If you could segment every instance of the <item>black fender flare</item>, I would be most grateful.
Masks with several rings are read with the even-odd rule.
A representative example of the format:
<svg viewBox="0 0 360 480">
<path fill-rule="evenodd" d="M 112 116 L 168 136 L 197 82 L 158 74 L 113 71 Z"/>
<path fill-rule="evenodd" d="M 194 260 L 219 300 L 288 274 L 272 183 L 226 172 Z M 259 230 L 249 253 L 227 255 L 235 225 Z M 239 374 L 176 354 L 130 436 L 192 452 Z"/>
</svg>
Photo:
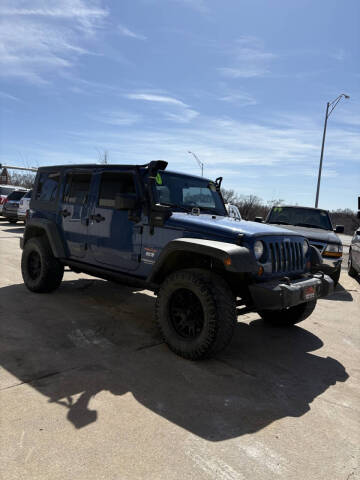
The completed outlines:
<svg viewBox="0 0 360 480">
<path fill-rule="evenodd" d="M 20 247 L 23 249 L 27 241 L 34 236 L 38 236 L 38 232 L 42 231 L 46 236 L 49 242 L 53 255 L 57 258 L 65 258 L 66 254 L 64 246 L 58 229 L 55 223 L 47 219 L 41 218 L 33 218 L 27 222 L 23 236 L 20 240 Z"/>
<path fill-rule="evenodd" d="M 309 245 L 309 257 L 311 265 L 311 271 L 313 272 L 317 272 L 323 263 L 323 260 L 320 251 L 315 247 L 311 245 Z"/>
<path fill-rule="evenodd" d="M 248 248 L 230 243 L 203 239 L 189 238 L 181 238 L 170 241 L 162 251 L 153 267 L 151 274 L 147 278 L 147 282 L 158 284 L 160 283 L 167 263 L 173 254 L 184 253 L 190 253 L 209 257 L 218 260 L 223 266 L 225 271 L 233 273 L 249 273 L 258 271 L 258 265 L 254 255 Z"/>
</svg>

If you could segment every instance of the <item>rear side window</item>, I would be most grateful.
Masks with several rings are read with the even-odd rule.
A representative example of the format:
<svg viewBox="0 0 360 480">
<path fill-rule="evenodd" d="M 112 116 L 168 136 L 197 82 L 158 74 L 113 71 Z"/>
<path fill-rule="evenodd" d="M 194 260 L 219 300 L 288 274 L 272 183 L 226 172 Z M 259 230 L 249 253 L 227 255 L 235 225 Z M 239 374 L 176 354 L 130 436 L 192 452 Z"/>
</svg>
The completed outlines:
<svg viewBox="0 0 360 480">
<path fill-rule="evenodd" d="M 83 173 L 76 173 L 72 174 L 67 175 L 63 199 L 64 203 L 81 205 L 86 202 L 91 180 L 91 174 Z"/>
<path fill-rule="evenodd" d="M 29 190 L 24 196 L 23 198 L 31 198 L 32 194 L 32 190 Z"/>
<path fill-rule="evenodd" d="M 13 193 L 14 189 L 9 187 L 0 187 L 0 195 L 9 195 L 12 191 Z"/>
<path fill-rule="evenodd" d="M 133 174 L 129 173 L 120 173 L 108 172 L 102 174 L 101 181 L 99 198 L 98 202 L 98 206 L 101 207 L 115 208 L 115 198 L 117 194 L 130 194 L 136 195 L 136 191 Z"/>
<path fill-rule="evenodd" d="M 39 177 L 37 189 L 35 198 L 39 201 L 51 202 L 55 201 L 60 181 L 60 172 L 49 172 L 45 173 L 41 173 Z"/>
<path fill-rule="evenodd" d="M 14 200 L 15 201 L 20 200 L 24 196 L 26 192 L 24 191 L 14 191 L 8 196 L 8 200 L 10 201 Z"/>
</svg>

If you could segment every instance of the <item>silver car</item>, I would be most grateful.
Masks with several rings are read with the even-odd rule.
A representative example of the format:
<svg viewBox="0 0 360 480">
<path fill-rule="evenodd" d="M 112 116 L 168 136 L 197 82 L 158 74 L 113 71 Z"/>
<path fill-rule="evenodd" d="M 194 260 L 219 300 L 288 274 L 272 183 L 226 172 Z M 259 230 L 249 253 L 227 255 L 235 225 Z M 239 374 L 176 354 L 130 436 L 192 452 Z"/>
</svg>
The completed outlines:
<svg viewBox="0 0 360 480">
<path fill-rule="evenodd" d="M 348 268 L 348 274 L 352 277 L 356 278 L 360 271 L 360 231 L 359 229 L 354 232 L 349 251 Z"/>
</svg>

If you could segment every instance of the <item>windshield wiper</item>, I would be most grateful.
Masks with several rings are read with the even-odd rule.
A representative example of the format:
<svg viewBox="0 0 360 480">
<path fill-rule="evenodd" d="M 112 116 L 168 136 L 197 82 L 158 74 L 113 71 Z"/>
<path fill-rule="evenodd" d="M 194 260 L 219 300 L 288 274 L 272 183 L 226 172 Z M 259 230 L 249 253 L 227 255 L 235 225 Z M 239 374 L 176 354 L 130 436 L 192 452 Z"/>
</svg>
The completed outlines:
<svg viewBox="0 0 360 480">
<path fill-rule="evenodd" d="M 192 208 L 190 208 L 183 206 L 172 203 L 162 202 L 160 202 L 162 206 L 163 205 L 175 208 L 177 208 L 183 211 L 187 212 L 191 212 L 192 210 Z"/>
<path fill-rule="evenodd" d="M 293 225 L 296 226 L 301 226 L 311 228 L 316 228 L 321 229 L 328 230 L 327 228 L 317 225 L 305 223 L 297 223 Z"/>
<path fill-rule="evenodd" d="M 270 224 L 274 224 L 287 225 L 291 225 L 287 222 L 281 221 L 269 221 Z"/>
</svg>

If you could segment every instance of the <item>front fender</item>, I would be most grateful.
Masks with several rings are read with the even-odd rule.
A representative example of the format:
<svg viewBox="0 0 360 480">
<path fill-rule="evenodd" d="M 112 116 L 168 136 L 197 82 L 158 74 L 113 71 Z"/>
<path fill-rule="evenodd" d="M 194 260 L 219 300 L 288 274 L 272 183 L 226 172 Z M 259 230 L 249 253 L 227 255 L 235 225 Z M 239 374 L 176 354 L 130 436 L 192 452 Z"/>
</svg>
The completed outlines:
<svg viewBox="0 0 360 480">
<path fill-rule="evenodd" d="M 147 280 L 153 283 L 158 283 L 163 271 L 166 270 L 166 265 L 169 261 L 171 257 L 178 253 L 187 253 L 205 256 L 218 260 L 223 266 L 226 271 L 234 273 L 256 272 L 258 268 L 257 263 L 253 254 L 248 248 L 230 243 L 202 239 L 188 238 L 181 238 L 170 241 L 162 251 Z"/>
</svg>

